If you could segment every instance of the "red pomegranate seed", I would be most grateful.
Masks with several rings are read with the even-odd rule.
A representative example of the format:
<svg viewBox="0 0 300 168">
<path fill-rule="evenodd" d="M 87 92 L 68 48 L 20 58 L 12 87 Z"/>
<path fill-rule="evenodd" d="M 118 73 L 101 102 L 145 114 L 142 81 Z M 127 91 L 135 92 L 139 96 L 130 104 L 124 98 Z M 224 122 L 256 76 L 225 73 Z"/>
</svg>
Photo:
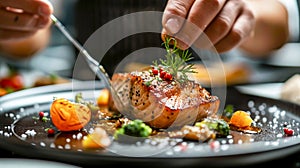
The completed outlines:
<svg viewBox="0 0 300 168">
<path fill-rule="evenodd" d="M 42 112 L 39 112 L 39 117 L 42 118 L 44 117 L 44 112 L 40 111 Z"/>
<path fill-rule="evenodd" d="M 51 128 L 47 129 L 48 136 L 49 135 L 54 135 L 55 134 L 55 130 Z"/>
<path fill-rule="evenodd" d="M 294 130 L 292 129 L 286 128 L 286 127 L 283 129 L 285 134 L 289 136 L 292 136 L 294 134 Z"/>
<path fill-rule="evenodd" d="M 160 74 L 160 78 L 164 79 L 164 77 L 166 73 L 165 71 L 161 71 Z"/>
<path fill-rule="evenodd" d="M 155 75 L 159 74 L 158 73 L 158 70 L 156 69 L 152 69 L 152 73 Z"/>
<path fill-rule="evenodd" d="M 172 80 L 172 75 L 170 73 L 166 73 L 164 76 L 164 79 L 167 80 Z"/>
</svg>

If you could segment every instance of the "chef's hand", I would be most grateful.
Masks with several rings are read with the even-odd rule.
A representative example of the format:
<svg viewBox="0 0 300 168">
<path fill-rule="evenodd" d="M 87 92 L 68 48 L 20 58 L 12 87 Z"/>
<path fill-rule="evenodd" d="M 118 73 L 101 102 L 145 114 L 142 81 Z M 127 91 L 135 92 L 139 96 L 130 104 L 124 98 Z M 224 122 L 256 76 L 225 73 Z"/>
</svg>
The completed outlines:
<svg viewBox="0 0 300 168">
<path fill-rule="evenodd" d="M 198 48 L 215 47 L 218 52 L 226 52 L 239 45 L 246 38 L 250 36 L 255 26 L 255 19 L 252 12 L 243 0 L 169 0 L 166 7 L 163 15 L 162 24 L 163 26 L 162 35 L 168 34 L 167 35 L 175 37 L 178 41 L 178 46 L 183 49 L 186 49 L 193 44 Z M 204 32 L 204 36 L 202 32 Z"/>
<path fill-rule="evenodd" d="M 39 30 L 49 27 L 51 22 L 50 18 L 50 14 L 53 12 L 53 8 L 51 4 L 46 0 L 0 0 L 0 41 L 7 41 L 24 39 L 33 35 Z"/>
</svg>

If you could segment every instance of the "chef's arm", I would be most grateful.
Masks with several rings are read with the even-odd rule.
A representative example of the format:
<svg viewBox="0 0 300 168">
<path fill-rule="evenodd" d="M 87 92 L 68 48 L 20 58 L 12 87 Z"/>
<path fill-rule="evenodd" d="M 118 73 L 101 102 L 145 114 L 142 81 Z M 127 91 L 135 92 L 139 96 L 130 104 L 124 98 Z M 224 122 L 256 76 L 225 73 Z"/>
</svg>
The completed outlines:
<svg viewBox="0 0 300 168">
<path fill-rule="evenodd" d="M 268 56 L 270 52 L 278 49 L 284 45 L 289 39 L 288 15 L 285 7 L 277 0 L 246 0 L 253 12 L 256 21 L 255 24 L 255 28 L 252 35 L 245 40 L 241 45 L 241 49 L 249 53 L 249 55 L 255 57 L 259 57 Z"/>
<path fill-rule="evenodd" d="M 10 59 L 18 59 L 16 60 L 22 59 L 26 59 L 33 56 L 43 49 L 48 46 L 50 39 L 51 30 L 49 28 L 45 28 L 37 31 L 31 36 L 26 38 L 15 40 L 4 41 L 0 42 L 0 54 Z"/>
</svg>

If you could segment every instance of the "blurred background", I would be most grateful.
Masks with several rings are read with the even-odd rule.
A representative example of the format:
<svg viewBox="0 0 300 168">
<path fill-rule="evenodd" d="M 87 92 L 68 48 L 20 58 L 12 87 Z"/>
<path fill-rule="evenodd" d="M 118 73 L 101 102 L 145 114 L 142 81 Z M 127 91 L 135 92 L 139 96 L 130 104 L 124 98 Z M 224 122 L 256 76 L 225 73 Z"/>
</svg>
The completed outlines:
<svg viewBox="0 0 300 168">
<path fill-rule="evenodd" d="M 53 27 L 52 28 L 52 35 L 49 47 L 42 51 L 38 53 L 32 58 L 20 62 L 12 61 L 7 59 L 3 60 L 5 58 L 0 57 L 1 64 L 1 68 L 4 70 L 5 64 L 14 67 L 20 68 L 24 70 L 35 70 L 45 72 L 56 72 L 63 75 L 68 75 L 71 68 L 74 61 L 74 55 L 75 53 L 73 48 L 66 39 L 62 36 L 60 32 Z M 49 0 L 53 3 L 55 15 L 63 21 L 67 28 L 71 30 L 74 34 L 74 22 L 73 15 L 74 6 L 77 0 L 69 0 L 61 1 Z M 68 9 L 63 7 L 68 6 Z"/>
<path fill-rule="evenodd" d="M 91 0 L 87 1 L 79 0 L 66 0 L 62 1 L 50 0 L 54 7 L 54 13 L 74 36 L 78 39 L 80 43 L 84 44 L 95 31 L 106 23 L 125 14 L 141 11 L 163 11 L 165 5 L 167 1 L 163 0 L 140 1 L 128 0 L 113 1 L 107 0 Z M 267 59 L 259 60 L 253 58 L 242 51 L 234 50 L 220 55 L 223 62 L 226 75 L 226 80 L 228 85 L 252 84 L 257 83 L 283 82 L 295 74 L 299 73 L 300 61 L 299 56 L 300 52 L 298 48 L 300 47 L 298 43 L 288 43 L 280 49 L 271 54 L 272 56 Z M 45 74 L 54 74 L 68 79 L 75 77 L 80 80 L 91 80 L 96 77 L 88 68 L 84 61 L 80 63 L 81 69 L 74 74 L 73 69 L 78 57 L 78 52 L 56 27 L 52 26 L 52 34 L 50 43 L 48 47 L 31 58 L 20 62 L 13 61 L 0 57 L 0 77 L 8 73 L 8 67 L 18 68 L 26 77 L 25 81 L 26 85 L 30 87 L 37 76 Z M 134 35 L 124 39 L 115 44 L 105 55 L 101 62 L 109 72 L 110 76 L 120 61 L 133 52 L 148 47 L 161 47 L 162 42 L 159 33 L 145 33 Z M 217 77 L 218 75 L 210 75 L 202 64 L 197 67 L 199 80 L 205 85 L 210 84 L 210 77 Z M 136 59 L 136 64 L 128 64 L 128 71 L 144 65 L 141 65 Z M 143 26 L 143 22 L 147 22 L 147 20 L 139 21 L 131 27 L 139 26 Z M 121 24 L 118 30 L 124 31 Z M 92 53 L 95 58 L 97 58 L 97 53 Z M 138 52 L 141 56 L 146 52 Z M 101 44 L 94 44 L 100 46 Z"/>
</svg>

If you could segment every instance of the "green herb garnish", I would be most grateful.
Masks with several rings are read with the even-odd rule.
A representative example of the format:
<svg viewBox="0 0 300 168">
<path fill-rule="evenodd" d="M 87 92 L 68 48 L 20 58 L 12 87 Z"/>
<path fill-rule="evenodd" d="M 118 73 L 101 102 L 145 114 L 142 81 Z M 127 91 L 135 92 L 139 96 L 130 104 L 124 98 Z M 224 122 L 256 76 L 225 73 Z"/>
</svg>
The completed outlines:
<svg viewBox="0 0 300 168">
<path fill-rule="evenodd" d="M 193 70 L 194 68 L 194 64 L 189 64 L 185 63 L 193 59 L 191 52 L 190 54 L 188 50 L 182 50 L 177 47 L 177 44 L 176 39 L 172 38 L 166 38 L 166 40 L 163 44 L 165 47 L 167 52 L 165 60 L 161 59 L 160 60 L 160 64 L 156 61 L 153 62 L 154 66 L 159 69 L 159 68 L 163 68 L 163 70 L 171 74 L 173 78 L 174 79 L 182 83 L 188 80 L 188 73 L 197 73 Z M 169 43 L 173 42 L 172 45 Z"/>
</svg>

